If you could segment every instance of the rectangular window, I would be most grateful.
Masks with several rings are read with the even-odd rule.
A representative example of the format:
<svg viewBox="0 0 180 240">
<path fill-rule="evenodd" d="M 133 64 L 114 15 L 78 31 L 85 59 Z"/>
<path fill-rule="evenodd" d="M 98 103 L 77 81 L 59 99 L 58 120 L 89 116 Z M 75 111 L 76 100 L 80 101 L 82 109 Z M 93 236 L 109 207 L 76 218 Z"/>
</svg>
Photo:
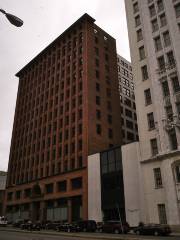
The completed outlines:
<svg viewBox="0 0 180 240">
<path fill-rule="evenodd" d="M 135 27 L 139 26 L 141 23 L 140 16 L 139 15 L 135 17 Z"/>
<path fill-rule="evenodd" d="M 158 12 L 165 10 L 164 9 L 163 1 L 162 0 L 158 0 L 157 2 Z"/>
<path fill-rule="evenodd" d="M 155 138 L 150 140 L 151 148 L 152 156 L 157 155 L 158 154 L 158 150 L 157 139 Z"/>
<path fill-rule="evenodd" d="M 167 220 L 166 213 L 165 204 L 158 204 L 158 208 L 159 222 L 161 224 L 167 224 Z"/>
<path fill-rule="evenodd" d="M 168 120 L 173 121 L 173 113 L 172 106 L 168 106 L 165 108 L 167 117 Z"/>
<path fill-rule="evenodd" d="M 98 96 L 96 96 L 96 104 L 99 105 L 100 105 L 100 97 Z"/>
<path fill-rule="evenodd" d="M 180 87 L 178 77 L 176 76 L 177 77 L 173 77 L 172 80 L 173 89 L 175 93 L 180 91 Z"/>
<path fill-rule="evenodd" d="M 112 129 L 108 129 L 108 136 L 109 138 L 113 138 L 113 133 Z"/>
<path fill-rule="evenodd" d="M 72 179 L 71 180 L 71 187 L 74 191 L 74 189 L 78 189 L 82 188 L 82 178 L 80 177 Z"/>
<path fill-rule="evenodd" d="M 162 49 L 162 46 L 160 36 L 156 37 L 154 40 L 155 50 L 158 51 Z"/>
<path fill-rule="evenodd" d="M 155 128 L 154 117 L 153 112 L 149 113 L 148 112 L 147 117 L 149 130 L 151 130 Z"/>
<path fill-rule="evenodd" d="M 133 122 L 128 120 L 126 120 L 126 127 L 133 130 Z"/>
<path fill-rule="evenodd" d="M 144 65 L 142 68 L 141 66 L 142 78 L 143 81 L 148 79 L 148 74 L 147 65 Z"/>
<path fill-rule="evenodd" d="M 136 32 L 137 34 L 137 42 L 141 41 L 143 38 L 142 29 L 140 29 Z"/>
<path fill-rule="evenodd" d="M 53 183 L 49 184 L 47 184 L 45 185 L 46 193 L 48 194 L 53 193 Z"/>
<path fill-rule="evenodd" d="M 157 19 L 155 19 L 151 22 L 152 28 L 152 32 L 154 32 L 158 30 L 159 28 Z"/>
<path fill-rule="evenodd" d="M 130 141 L 134 141 L 134 137 L 135 138 L 133 133 L 127 131 L 127 139 Z"/>
<path fill-rule="evenodd" d="M 174 55 L 172 51 L 171 51 L 167 53 L 167 56 L 169 67 L 171 67 L 175 65 L 175 60 Z"/>
<path fill-rule="evenodd" d="M 169 138 L 171 146 L 172 151 L 173 150 L 176 150 L 178 146 L 177 141 L 176 133 L 177 132 L 174 131 L 170 132 L 169 137 Z"/>
<path fill-rule="evenodd" d="M 170 45 L 171 43 L 170 36 L 168 31 L 167 30 L 164 34 L 163 32 L 164 46 L 166 47 Z"/>
<path fill-rule="evenodd" d="M 7 196 L 7 200 L 10 201 L 13 199 L 13 192 L 8 192 Z"/>
<path fill-rule="evenodd" d="M 163 81 L 162 84 L 162 89 L 164 97 L 169 96 L 170 95 L 169 90 L 168 82 L 167 81 Z"/>
<path fill-rule="evenodd" d="M 98 91 L 99 93 L 100 89 L 100 84 L 98 83 L 96 83 L 96 91 Z"/>
<path fill-rule="evenodd" d="M 138 12 L 139 11 L 138 2 L 137 2 L 133 4 L 133 8 L 134 14 Z"/>
<path fill-rule="evenodd" d="M 159 20 L 160 18 L 161 27 L 164 27 L 167 23 L 166 16 L 167 15 L 163 14 L 161 16 L 160 14 Z"/>
<path fill-rule="evenodd" d="M 96 78 L 99 79 L 99 71 L 97 69 L 95 73 L 96 74 Z"/>
<path fill-rule="evenodd" d="M 112 124 L 112 115 L 108 115 L 107 117 L 109 125 L 110 124 Z"/>
<path fill-rule="evenodd" d="M 153 169 L 154 173 L 155 187 L 156 188 L 162 188 L 163 185 L 162 184 L 161 169 L 159 168 L 155 168 Z"/>
<path fill-rule="evenodd" d="M 102 125 L 98 124 L 96 126 L 96 133 L 100 135 L 101 135 L 101 126 Z"/>
<path fill-rule="evenodd" d="M 178 4 L 174 6 L 175 10 L 176 17 L 178 18 L 180 15 L 180 3 L 178 3 Z"/>
<path fill-rule="evenodd" d="M 96 110 L 96 117 L 99 121 L 101 118 L 101 111 L 100 110 Z"/>
<path fill-rule="evenodd" d="M 176 178 L 176 182 L 180 183 L 180 165 L 177 165 L 175 168 Z"/>
<path fill-rule="evenodd" d="M 180 102 L 178 102 L 177 104 L 176 102 L 176 107 L 178 115 L 179 117 L 180 113 Z"/>
<path fill-rule="evenodd" d="M 67 183 L 64 179 L 64 181 L 61 181 L 57 183 L 57 191 L 62 192 L 66 191 L 67 189 Z"/>
<path fill-rule="evenodd" d="M 139 48 L 139 54 L 140 60 L 141 60 L 145 59 L 145 51 L 144 46 L 143 46 Z"/>
<path fill-rule="evenodd" d="M 164 56 L 162 56 L 157 59 L 159 68 L 160 70 L 164 70 L 165 68 L 165 63 Z"/>
<path fill-rule="evenodd" d="M 97 57 L 99 54 L 99 50 L 96 46 L 95 49 L 95 53 Z"/>
<path fill-rule="evenodd" d="M 131 107 L 131 100 L 127 98 L 124 99 L 124 104 L 130 107 Z"/>
<path fill-rule="evenodd" d="M 16 199 L 20 199 L 21 197 L 21 191 L 16 191 Z"/>
<path fill-rule="evenodd" d="M 132 111 L 131 111 L 127 109 L 125 109 L 125 115 L 128 117 L 132 118 Z"/>
<path fill-rule="evenodd" d="M 150 6 L 149 9 L 150 17 L 152 17 L 156 15 L 156 12 L 154 4 Z"/>
<path fill-rule="evenodd" d="M 150 89 L 146 89 L 144 92 L 145 99 L 145 103 L 146 105 L 150 105 L 152 102 Z"/>
</svg>

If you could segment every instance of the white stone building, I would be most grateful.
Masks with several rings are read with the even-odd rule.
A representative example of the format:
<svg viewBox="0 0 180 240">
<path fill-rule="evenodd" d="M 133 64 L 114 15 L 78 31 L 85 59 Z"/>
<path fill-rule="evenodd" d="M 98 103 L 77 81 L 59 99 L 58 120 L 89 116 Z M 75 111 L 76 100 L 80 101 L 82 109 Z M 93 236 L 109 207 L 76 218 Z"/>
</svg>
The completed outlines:
<svg viewBox="0 0 180 240">
<path fill-rule="evenodd" d="M 122 148 L 123 159 L 126 211 L 127 221 L 134 226 L 140 221 L 148 223 L 152 222 L 157 223 L 166 223 L 176 226 L 180 226 L 180 117 L 180 86 L 179 82 L 180 78 L 180 0 L 175 0 L 171 1 L 167 0 L 125 0 L 127 19 L 132 63 L 135 86 L 136 107 L 139 132 L 139 142 L 128 144 Z"/>
</svg>

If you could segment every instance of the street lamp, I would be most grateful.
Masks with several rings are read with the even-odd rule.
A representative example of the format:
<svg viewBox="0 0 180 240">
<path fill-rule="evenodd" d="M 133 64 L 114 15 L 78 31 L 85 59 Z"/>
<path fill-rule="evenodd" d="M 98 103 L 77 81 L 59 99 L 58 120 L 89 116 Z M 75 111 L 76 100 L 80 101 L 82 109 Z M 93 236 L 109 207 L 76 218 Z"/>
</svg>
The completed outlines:
<svg viewBox="0 0 180 240">
<path fill-rule="evenodd" d="M 2 9 L 0 9 L 0 12 L 4 14 L 11 24 L 15 25 L 17 27 L 21 27 L 23 25 L 23 21 L 19 18 L 11 14 L 7 13 Z"/>
</svg>

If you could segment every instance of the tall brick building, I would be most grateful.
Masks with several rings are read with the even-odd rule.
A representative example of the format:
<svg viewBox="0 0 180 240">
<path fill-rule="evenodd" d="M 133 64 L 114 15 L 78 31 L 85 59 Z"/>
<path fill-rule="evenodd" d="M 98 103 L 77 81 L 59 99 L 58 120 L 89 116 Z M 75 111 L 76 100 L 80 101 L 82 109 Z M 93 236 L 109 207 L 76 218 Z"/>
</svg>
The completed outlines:
<svg viewBox="0 0 180 240">
<path fill-rule="evenodd" d="M 121 142 L 120 106 L 119 102 L 116 44 L 114 39 L 95 24 L 95 20 L 87 14 L 84 14 L 54 41 L 15 75 L 19 78 L 19 84 L 13 130 L 8 171 L 6 198 L 6 215 L 13 220 L 19 217 L 35 220 L 67 220 L 88 219 L 88 204 L 87 159 L 89 155 L 102 151 L 110 147 L 120 146 Z"/>
</svg>

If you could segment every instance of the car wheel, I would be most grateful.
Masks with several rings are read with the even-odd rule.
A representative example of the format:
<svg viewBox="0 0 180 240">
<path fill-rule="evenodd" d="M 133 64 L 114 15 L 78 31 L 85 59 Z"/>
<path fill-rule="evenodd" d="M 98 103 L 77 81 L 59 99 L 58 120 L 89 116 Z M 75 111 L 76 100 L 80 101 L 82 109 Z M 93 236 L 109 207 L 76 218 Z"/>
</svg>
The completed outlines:
<svg viewBox="0 0 180 240">
<path fill-rule="evenodd" d="M 157 232 L 156 230 L 154 233 L 154 236 L 158 236 L 159 234 L 158 230 Z"/>
<path fill-rule="evenodd" d="M 120 233 L 119 229 L 115 229 L 114 232 L 115 234 L 119 234 Z"/>
<path fill-rule="evenodd" d="M 83 232 L 86 232 L 88 230 L 85 228 L 83 228 Z"/>
<path fill-rule="evenodd" d="M 140 231 L 138 229 L 136 232 L 137 235 L 140 235 Z"/>
</svg>

